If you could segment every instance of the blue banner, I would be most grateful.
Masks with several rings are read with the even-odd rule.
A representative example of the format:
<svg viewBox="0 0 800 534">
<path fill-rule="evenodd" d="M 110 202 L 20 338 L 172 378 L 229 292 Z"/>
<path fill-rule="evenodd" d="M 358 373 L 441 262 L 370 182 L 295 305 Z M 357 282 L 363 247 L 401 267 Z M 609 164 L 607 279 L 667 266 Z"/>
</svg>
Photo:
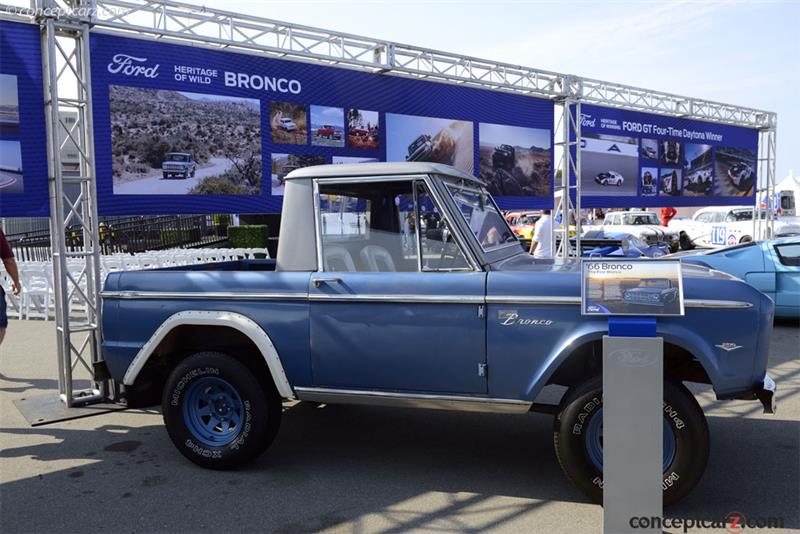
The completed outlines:
<svg viewBox="0 0 800 534">
<path fill-rule="evenodd" d="M 40 36 L 38 25 L 0 21 L 0 217 L 46 217 L 49 213 L 47 155 Z"/>
<path fill-rule="evenodd" d="M 753 129 L 590 105 L 581 105 L 581 177 L 582 207 L 666 207 L 726 205 L 753 205 L 756 186 L 758 131 Z"/>
<path fill-rule="evenodd" d="M 482 178 L 504 209 L 531 209 L 552 207 L 553 103 L 549 100 L 347 69 L 98 34 L 93 34 L 91 45 L 99 209 L 102 214 L 231 213 L 280 212 L 285 176 L 296 168 L 319 164 L 382 161 L 433 161 L 449 164 Z"/>
</svg>

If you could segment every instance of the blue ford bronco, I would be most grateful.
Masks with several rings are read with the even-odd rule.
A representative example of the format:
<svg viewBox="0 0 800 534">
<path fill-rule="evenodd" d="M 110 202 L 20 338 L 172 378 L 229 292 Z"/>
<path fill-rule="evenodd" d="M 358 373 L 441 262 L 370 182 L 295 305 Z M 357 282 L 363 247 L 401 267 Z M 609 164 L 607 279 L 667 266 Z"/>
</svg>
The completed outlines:
<svg viewBox="0 0 800 534">
<path fill-rule="evenodd" d="M 580 314 L 580 261 L 535 259 L 525 252 L 480 181 L 451 167 L 427 163 L 316 166 L 295 170 L 287 177 L 277 259 L 238 261 L 109 274 L 103 292 L 103 354 L 112 376 L 125 385 L 129 404 L 161 403 L 167 432 L 179 451 L 192 461 L 207 468 L 226 469 L 242 465 L 266 450 L 278 433 L 284 399 L 325 403 L 347 403 L 520 414 L 537 411 L 555 414 L 554 447 L 567 478 L 597 502 L 602 502 L 602 338 L 608 327 L 606 319 Z M 710 383 L 719 399 L 758 399 L 772 412 L 775 385 L 766 372 L 774 305 L 768 297 L 734 277 L 698 266 L 683 266 L 686 316 L 658 318 L 657 329 L 664 342 L 664 503 L 674 502 L 694 488 L 704 471 L 709 451 L 708 427 L 700 407 L 684 382 Z M 549 385 L 564 393 L 558 404 L 541 402 L 540 394 Z"/>
</svg>

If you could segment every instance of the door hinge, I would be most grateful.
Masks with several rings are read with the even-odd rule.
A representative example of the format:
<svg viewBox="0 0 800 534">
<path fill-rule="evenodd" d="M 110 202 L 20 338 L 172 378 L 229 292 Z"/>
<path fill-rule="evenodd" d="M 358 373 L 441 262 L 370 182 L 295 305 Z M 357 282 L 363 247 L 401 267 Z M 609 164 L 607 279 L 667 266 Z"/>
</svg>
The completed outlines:
<svg viewBox="0 0 800 534">
<path fill-rule="evenodd" d="M 477 314 L 478 318 L 483 318 L 484 316 L 484 305 L 479 305 L 478 307 Z"/>
<path fill-rule="evenodd" d="M 486 376 L 487 372 L 487 364 L 485 363 L 479 363 L 478 366 L 478 377 L 482 377 Z"/>
</svg>

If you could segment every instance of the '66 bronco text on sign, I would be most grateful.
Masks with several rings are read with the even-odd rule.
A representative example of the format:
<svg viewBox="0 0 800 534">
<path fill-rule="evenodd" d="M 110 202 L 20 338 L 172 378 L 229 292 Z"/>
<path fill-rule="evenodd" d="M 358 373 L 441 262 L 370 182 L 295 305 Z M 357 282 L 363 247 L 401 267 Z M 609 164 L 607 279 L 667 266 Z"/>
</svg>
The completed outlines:
<svg viewBox="0 0 800 534">
<path fill-rule="evenodd" d="M 582 262 L 582 314 L 587 315 L 642 315 L 646 316 L 663 315 L 671 316 L 684 314 L 681 269 L 680 261 L 660 260 L 653 261 L 643 260 L 618 261 L 606 259 L 598 260 L 587 259 Z"/>
</svg>

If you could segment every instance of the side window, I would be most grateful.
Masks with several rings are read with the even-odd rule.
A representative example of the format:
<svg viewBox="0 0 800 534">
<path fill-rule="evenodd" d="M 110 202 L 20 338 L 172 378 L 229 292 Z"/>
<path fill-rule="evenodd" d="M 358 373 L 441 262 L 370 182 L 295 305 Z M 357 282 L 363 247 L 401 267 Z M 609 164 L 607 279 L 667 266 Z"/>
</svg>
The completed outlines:
<svg viewBox="0 0 800 534">
<path fill-rule="evenodd" d="M 416 189 L 417 194 L 419 239 L 421 255 L 421 270 L 426 271 L 451 270 L 465 270 L 470 268 L 468 263 L 450 228 L 430 194 L 424 182 L 417 182 Z"/>
<path fill-rule="evenodd" d="M 320 223 L 323 270 L 329 272 L 406 272 L 418 270 L 418 246 L 415 220 L 413 182 L 400 182 L 337 184 L 319 184 Z"/>
<path fill-rule="evenodd" d="M 778 258 L 783 265 L 790 266 L 800 266 L 800 243 L 789 243 L 791 244 L 776 245 L 775 248 Z"/>
</svg>

